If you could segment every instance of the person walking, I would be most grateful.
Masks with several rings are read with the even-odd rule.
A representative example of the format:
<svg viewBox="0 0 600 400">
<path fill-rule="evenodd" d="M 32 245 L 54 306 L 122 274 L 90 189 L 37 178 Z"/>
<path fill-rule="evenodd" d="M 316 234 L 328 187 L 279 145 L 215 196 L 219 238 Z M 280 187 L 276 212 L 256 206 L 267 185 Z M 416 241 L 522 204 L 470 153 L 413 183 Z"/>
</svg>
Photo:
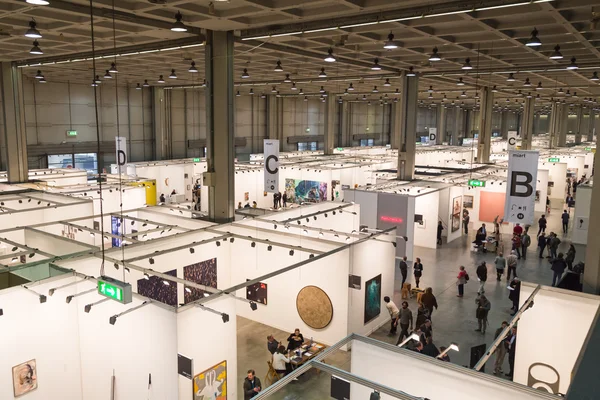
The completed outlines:
<svg viewBox="0 0 600 400">
<path fill-rule="evenodd" d="M 513 275 L 513 277 L 517 277 L 517 275 L 516 271 L 518 259 L 515 251 L 513 250 L 511 253 L 506 259 L 508 269 L 507 274 L 507 280 L 508 282 L 511 278 L 511 272 Z"/>
<path fill-rule="evenodd" d="M 283 207 L 286 208 L 287 206 L 287 201 L 288 199 L 287 194 L 285 191 L 282 196 L 283 203 Z"/>
<path fill-rule="evenodd" d="M 463 223 L 464 231 L 465 235 L 468 235 L 468 227 L 470 220 L 469 212 L 467 209 L 463 209 Z"/>
<path fill-rule="evenodd" d="M 416 288 L 419 288 L 420 279 L 422 276 L 423 266 L 419 257 L 417 257 L 413 265 Z"/>
<path fill-rule="evenodd" d="M 541 233 L 545 233 L 545 232 L 547 225 L 547 220 L 545 216 L 546 215 L 542 215 L 538 221 L 538 231 L 537 236 L 540 236 Z"/>
<path fill-rule="evenodd" d="M 282 206 L 282 193 L 280 192 L 279 191 L 277 195 L 278 207 L 281 208 Z"/>
<path fill-rule="evenodd" d="M 399 268 L 402 276 L 402 279 L 401 288 L 403 288 L 407 278 L 408 265 L 406 261 L 407 261 L 407 257 L 405 255 L 400 262 L 399 264 Z"/>
<path fill-rule="evenodd" d="M 565 261 L 567 265 L 568 270 L 573 270 L 573 264 L 575 257 L 576 253 L 576 249 L 572 243 L 569 248 L 565 257 Z"/>
<path fill-rule="evenodd" d="M 525 261 L 527 254 L 527 250 L 528 248 L 531 244 L 531 239 L 528 233 L 529 228 L 525 228 L 523 235 L 521 237 L 521 243 L 522 257 Z"/>
<path fill-rule="evenodd" d="M 245 379 L 243 384 L 244 396 L 244 400 L 249 400 L 258 395 L 261 390 L 261 382 L 259 378 L 255 376 L 255 370 L 251 369 L 247 371 L 247 376 Z"/>
<path fill-rule="evenodd" d="M 386 307 L 390 315 L 391 319 L 391 323 L 389 335 L 395 335 L 397 331 L 397 327 L 399 314 L 399 310 L 395 303 L 391 300 L 389 296 L 385 296 L 384 299 L 385 304 L 386 302 Z"/>
<path fill-rule="evenodd" d="M 557 258 L 552 261 L 552 263 L 551 270 L 555 272 L 553 274 L 552 285 L 553 287 L 557 285 L 560 281 L 564 272 L 564 271 L 567 267 L 567 263 L 565 262 L 563 253 L 559 253 Z"/>
<path fill-rule="evenodd" d="M 504 273 L 504 269 L 506 268 L 506 260 L 503 256 L 503 252 L 500 252 L 494 261 L 495 266 L 497 275 L 497 281 L 501 281 L 501 278 Z"/>
<path fill-rule="evenodd" d="M 433 311 L 434 308 L 438 309 L 438 305 L 436 297 L 433 295 L 431 287 L 426 287 L 425 292 L 421 297 L 421 302 L 425 308 L 429 311 L 429 319 L 431 320 L 432 315 Z"/>
<path fill-rule="evenodd" d="M 462 298 L 464 294 L 464 286 L 467 282 L 468 278 L 468 274 L 467 273 L 464 266 L 460 266 L 459 268 L 459 272 L 457 278 L 458 293 L 457 296 Z"/>
<path fill-rule="evenodd" d="M 442 243 L 442 232 L 444 228 L 443 229 L 442 221 L 438 221 L 437 230 L 437 245 L 441 245 Z"/>
<path fill-rule="evenodd" d="M 511 310 L 514 312 L 510 314 L 513 315 L 518 311 L 519 304 L 521 282 L 519 278 L 516 277 L 510 282 L 509 287 L 509 300 L 513 301 L 512 302 L 512 305 Z"/>
<path fill-rule="evenodd" d="M 570 216 L 566 209 L 561 216 L 563 232 L 565 235 L 568 231 L 568 227 Z"/>
<path fill-rule="evenodd" d="M 548 245 L 550 252 L 550 256 L 548 257 L 552 260 L 556 258 L 557 258 L 557 254 L 559 245 L 562 241 L 557 237 L 557 233 L 551 232 L 551 238 Z"/>
<path fill-rule="evenodd" d="M 401 308 L 399 311 L 399 315 L 398 320 L 401 328 L 401 332 L 398 340 L 396 345 L 400 344 L 404 339 L 405 337 L 409 337 L 409 330 L 413 330 L 413 315 L 411 310 L 410 310 L 406 301 L 402 301 Z"/>
<path fill-rule="evenodd" d="M 516 351 L 517 327 L 513 325 L 510 338 L 507 338 L 509 364 L 510 370 L 506 376 L 512 379 L 513 378 L 514 370 L 515 357 Z"/>
<path fill-rule="evenodd" d="M 544 232 L 542 232 L 538 237 L 539 259 L 543 258 L 543 254 L 544 250 L 546 247 L 547 243 L 547 239 Z"/>
<path fill-rule="evenodd" d="M 503 373 L 502 367 L 504 362 L 505 357 L 507 353 L 507 344 L 505 340 L 502 340 L 497 347 L 495 353 L 496 356 L 494 366 L 494 375 L 497 375 Z M 496 340 L 504 330 L 508 327 L 508 321 L 503 321 L 500 328 L 497 329 L 495 333 L 494 340 Z"/>
<path fill-rule="evenodd" d="M 523 232 L 523 227 L 519 224 L 521 223 L 516 223 L 513 229 L 513 234 L 515 234 L 519 236 L 521 236 Z"/>
<path fill-rule="evenodd" d="M 521 238 L 518 234 L 514 233 L 513 235 L 512 242 L 512 252 L 516 252 L 518 259 L 522 258 L 521 257 L 520 248 L 521 250 Z"/>
<path fill-rule="evenodd" d="M 476 317 L 478 321 L 478 329 L 474 330 L 483 333 L 481 334 L 485 334 L 486 328 L 488 323 L 487 318 L 489 312 L 491 308 L 491 303 L 485 295 L 481 294 L 481 295 L 477 297 L 475 301 L 477 306 L 476 313 Z"/>
<path fill-rule="evenodd" d="M 487 280 L 487 266 L 484 260 L 477 268 L 476 270 L 476 274 L 479 281 L 479 285 L 478 294 L 479 295 L 483 294 L 485 291 L 484 286 Z"/>
</svg>

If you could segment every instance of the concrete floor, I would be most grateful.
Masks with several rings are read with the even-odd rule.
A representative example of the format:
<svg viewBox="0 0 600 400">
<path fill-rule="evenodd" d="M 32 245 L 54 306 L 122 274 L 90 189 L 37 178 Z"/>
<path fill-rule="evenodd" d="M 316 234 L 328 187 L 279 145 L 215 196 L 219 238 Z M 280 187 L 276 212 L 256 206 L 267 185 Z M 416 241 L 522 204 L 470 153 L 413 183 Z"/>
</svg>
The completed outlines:
<svg viewBox="0 0 600 400">
<path fill-rule="evenodd" d="M 505 320 L 511 320 L 510 311 L 511 303 L 508 299 L 508 291 L 505 277 L 500 283 L 496 281 L 493 266 L 494 254 L 475 253 L 469 250 L 477 227 L 470 227 L 469 238 L 465 236 L 448 244 L 444 244 L 437 249 L 415 248 L 415 257 L 421 257 L 424 269 L 420 287 L 432 287 L 440 308 L 433 313 L 433 333 L 434 343 L 438 346 L 446 346 L 452 342 L 458 343 L 461 349 L 460 353 L 450 352 L 452 363 L 469 367 L 470 347 L 482 344 L 490 345 L 497 327 Z M 238 398 L 243 399 L 242 382 L 248 368 L 254 368 L 262 381 L 266 375 L 269 356 L 266 346 L 266 336 L 271 333 L 275 335 L 276 339 L 285 341 L 290 334 L 243 318 L 238 317 Z M 325 373 L 317 374 L 313 370 L 270 398 L 288 400 L 329 398 L 330 375 Z M 532 235 L 532 246 L 529 250 L 527 260 L 520 260 L 517 270 L 518 277 L 526 281 L 550 285 L 552 277 L 549 262 L 545 259 L 538 259 L 535 236 L 537 232 L 537 223 Z M 486 261 L 488 268 L 488 279 L 485 289 L 486 295 L 491 302 L 492 307 L 488 317 L 489 327 L 485 335 L 474 331 L 477 327 L 475 300 L 478 287 L 475 271 L 476 266 L 482 261 Z M 562 209 L 553 209 L 548 218 L 547 234 L 551 231 L 558 233 L 562 242 L 558 250 L 566 253 L 570 243 L 569 235 L 563 235 L 560 217 Z M 465 287 L 465 294 L 463 298 L 457 298 L 456 276 L 460 265 L 464 265 L 472 278 Z M 345 370 L 350 371 L 350 358 L 348 353 L 340 351 L 324 361 Z M 389 328 L 387 324 L 370 336 L 376 339 L 395 344 L 398 337 L 387 336 Z M 396 304 L 401 305 L 400 285 L 402 279 L 397 269 L 393 297 Z M 585 257 L 585 246 L 575 245 L 577 251 L 576 263 Z M 412 298 L 408 303 L 416 318 L 416 301 Z M 510 234 L 504 234 L 505 250 L 510 248 Z M 486 373 L 492 373 L 491 363 L 486 369 Z M 508 371 L 508 361 L 506 357 L 504 370 Z M 414 280 L 411 275 L 408 280 L 414 285 Z M 509 227 L 503 227 L 504 232 L 508 232 Z"/>
</svg>

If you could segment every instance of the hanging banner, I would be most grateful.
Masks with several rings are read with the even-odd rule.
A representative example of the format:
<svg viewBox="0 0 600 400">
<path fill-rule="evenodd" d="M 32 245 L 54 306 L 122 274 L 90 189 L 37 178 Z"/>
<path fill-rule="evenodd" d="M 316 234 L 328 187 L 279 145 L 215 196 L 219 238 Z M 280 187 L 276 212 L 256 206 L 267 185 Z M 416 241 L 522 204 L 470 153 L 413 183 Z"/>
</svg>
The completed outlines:
<svg viewBox="0 0 600 400">
<path fill-rule="evenodd" d="M 519 151 L 509 150 L 508 173 L 508 188 L 506 196 L 504 216 L 504 220 L 508 222 L 519 223 L 523 225 L 534 223 L 534 212 L 538 165 L 539 151 Z"/>
<path fill-rule="evenodd" d="M 116 137 L 116 157 L 118 170 L 118 174 L 126 173 L 127 156 L 127 137 Z"/>
<path fill-rule="evenodd" d="M 436 144 L 437 142 L 437 128 L 429 128 L 429 143 L 432 144 Z"/>
<path fill-rule="evenodd" d="M 514 150 L 516 149 L 517 139 L 517 131 L 508 131 L 508 136 L 507 134 L 508 139 L 507 144 L 507 150 Z"/>
<path fill-rule="evenodd" d="M 264 164 L 264 192 L 279 193 L 279 140 L 265 139 L 264 142 L 264 155 L 265 159 Z"/>
</svg>

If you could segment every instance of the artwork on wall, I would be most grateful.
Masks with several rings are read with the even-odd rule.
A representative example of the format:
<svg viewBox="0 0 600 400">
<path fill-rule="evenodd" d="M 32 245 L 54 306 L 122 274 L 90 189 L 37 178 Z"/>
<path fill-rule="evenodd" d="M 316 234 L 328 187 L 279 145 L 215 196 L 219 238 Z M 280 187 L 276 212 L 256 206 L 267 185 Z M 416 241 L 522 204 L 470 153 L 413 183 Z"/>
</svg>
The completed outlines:
<svg viewBox="0 0 600 400">
<path fill-rule="evenodd" d="M 333 317 L 333 305 L 328 295 L 321 289 L 315 286 L 306 286 L 300 290 L 297 296 L 296 303 L 297 311 L 303 322 L 313 329 L 322 329 L 328 326 Z"/>
<path fill-rule="evenodd" d="M 151 276 L 148 278 L 142 278 L 137 281 L 137 292 L 141 295 L 161 302 L 168 305 L 175 307 L 177 306 L 177 283 L 173 281 L 167 280 L 157 276 Z M 176 277 L 176 270 L 166 271 L 165 274 Z M 165 284 L 166 281 L 169 285 Z"/>
<path fill-rule="evenodd" d="M 193 381 L 193 400 L 227 400 L 227 362 L 225 360 L 206 370 L 194 376 Z"/>
<path fill-rule="evenodd" d="M 268 286 L 266 283 L 258 282 L 251 285 L 246 288 L 246 298 L 251 301 L 265 305 L 267 305 L 267 292 Z M 246 280 L 249 281 L 249 279 Z"/>
<path fill-rule="evenodd" d="M 364 317 L 364 324 L 365 324 L 377 317 L 381 311 L 381 274 L 365 282 L 365 294 Z"/>
<path fill-rule="evenodd" d="M 540 391 L 552 394 L 558 394 L 560 385 L 560 376 L 557 370 L 553 367 L 544 363 L 533 363 L 529 368 L 527 386 Z"/>
<path fill-rule="evenodd" d="M 249 192 L 245 192 L 244 195 L 244 201 L 249 201 Z"/>
<path fill-rule="evenodd" d="M 480 191 L 479 221 L 484 222 L 488 222 L 493 223 L 495 219 L 502 220 L 504 217 L 504 209 L 506 193 L 504 192 L 496 192 Z"/>
<path fill-rule="evenodd" d="M 34 359 L 12 367 L 13 381 L 13 385 L 14 397 L 19 397 L 32 391 L 38 388 L 36 359 Z"/>
<path fill-rule="evenodd" d="M 361 277 L 356 275 L 349 275 L 349 288 L 360 290 L 361 288 Z"/>
<path fill-rule="evenodd" d="M 76 240 L 75 239 L 76 228 L 73 226 L 64 224 L 61 233 L 62 236 L 68 238 L 72 240 Z"/>
<path fill-rule="evenodd" d="M 463 198 L 463 208 L 472 209 L 473 207 L 474 197 L 471 195 L 464 195 Z"/>
<path fill-rule="evenodd" d="M 340 181 L 338 180 L 332 180 L 331 185 L 331 201 L 335 201 L 340 199 Z"/>
<path fill-rule="evenodd" d="M 540 202 L 541 191 L 540 190 L 536 190 L 535 195 L 535 202 L 538 203 Z"/>
<path fill-rule="evenodd" d="M 579 230 L 587 230 L 589 226 L 589 218 L 585 217 L 575 217 L 575 228 Z"/>
<path fill-rule="evenodd" d="M 121 236 L 121 223 L 120 218 L 115 216 L 111 216 L 111 233 L 114 235 Z M 115 247 L 120 247 L 121 245 L 121 240 L 122 239 L 113 237 L 112 240 L 112 246 Z"/>
<path fill-rule="evenodd" d="M 310 202 L 314 203 L 328 200 L 327 199 L 327 182 L 322 182 L 293 179 L 285 179 L 285 189 L 288 199 L 288 203 L 295 203 Z"/>
<path fill-rule="evenodd" d="M 207 260 L 184 267 L 184 279 L 196 283 L 217 289 L 217 258 Z M 184 286 L 184 303 L 186 304 L 204 297 L 205 290 L 187 286 Z"/>
<path fill-rule="evenodd" d="M 189 379 L 192 379 L 193 367 L 193 360 L 186 357 L 181 354 L 178 354 L 178 374 L 183 376 Z"/>
<path fill-rule="evenodd" d="M 452 204 L 451 227 L 451 232 L 455 232 L 459 230 L 460 228 L 460 224 L 461 204 L 462 196 L 458 196 L 453 198 Z"/>
</svg>

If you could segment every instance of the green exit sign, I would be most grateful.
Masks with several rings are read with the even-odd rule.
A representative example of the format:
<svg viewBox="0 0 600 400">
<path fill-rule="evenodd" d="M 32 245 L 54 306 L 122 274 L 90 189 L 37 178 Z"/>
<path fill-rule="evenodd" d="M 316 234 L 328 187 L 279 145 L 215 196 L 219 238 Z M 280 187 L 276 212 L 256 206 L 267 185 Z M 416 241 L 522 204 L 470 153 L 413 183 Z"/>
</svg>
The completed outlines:
<svg viewBox="0 0 600 400">
<path fill-rule="evenodd" d="M 585 147 L 586 152 L 587 151 L 591 151 L 593 149 L 590 147 Z"/>
<path fill-rule="evenodd" d="M 132 300 L 132 291 L 131 284 L 119 281 L 115 279 L 108 277 L 102 276 L 98 281 L 98 293 L 103 296 L 114 300 L 124 304 L 129 304 Z"/>
<path fill-rule="evenodd" d="M 338 151 L 343 151 L 343 148 L 342 147 L 338 147 L 337 150 Z"/>
<path fill-rule="evenodd" d="M 560 158 L 550 158 L 549 157 L 548 162 L 554 162 L 552 163 L 560 162 Z"/>
<path fill-rule="evenodd" d="M 70 137 L 76 137 L 77 135 L 77 131 L 73 130 L 67 130 L 66 133 L 67 136 Z"/>
<path fill-rule="evenodd" d="M 486 182 L 482 180 L 478 180 L 472 179 L 468 181 L 468 185 L 474 187 L 484 187 L 486 186 Z"/>
<path fill-rule="evenodd" d="M 202 160 L 199 158 L 193 158 L 193 162 L 199 162 Z"/>
</svg>

